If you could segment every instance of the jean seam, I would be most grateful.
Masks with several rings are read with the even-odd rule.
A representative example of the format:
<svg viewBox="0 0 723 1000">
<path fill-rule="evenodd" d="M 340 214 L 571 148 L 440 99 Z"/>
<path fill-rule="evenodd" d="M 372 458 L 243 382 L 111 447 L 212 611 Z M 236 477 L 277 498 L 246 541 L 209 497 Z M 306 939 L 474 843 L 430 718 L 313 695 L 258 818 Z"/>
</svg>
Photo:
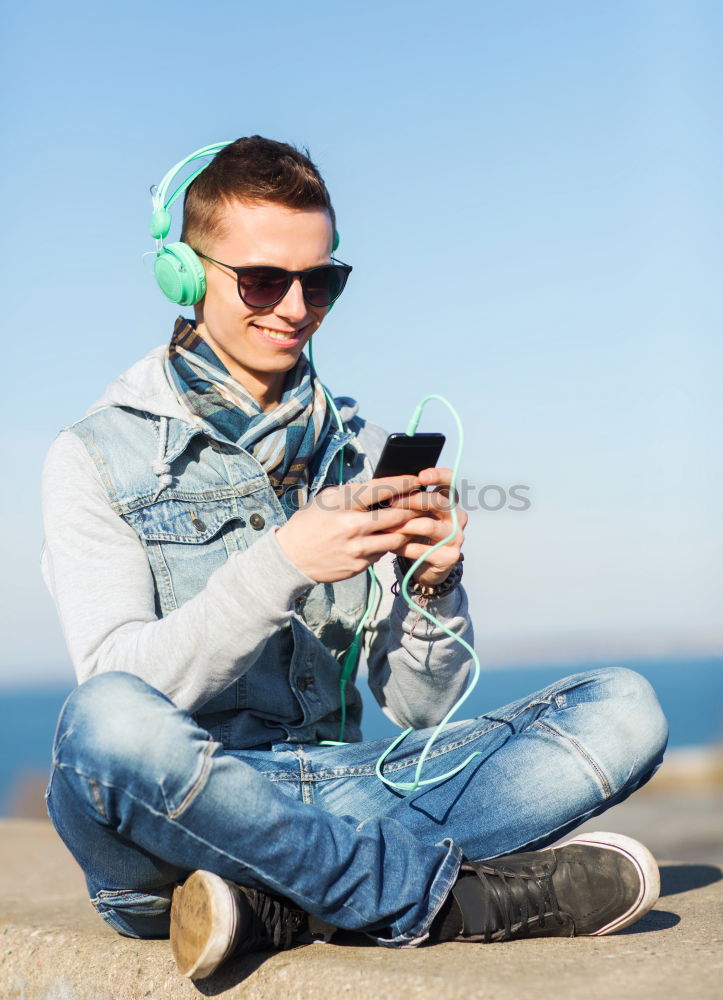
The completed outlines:
<svg viewBox="0 0 723 1000">
<path fill-rule="evenodd" d="M 120 896 L 124 899 L 130 899 L 134 897 L 138 899 L 159 899 L 151 892 L 146 892 L 140 889 L 98 889 L 97 893 L 91 899 L 92 906 L 108 906 L 107 899 L 116 899 Z"/>
<path fill-rule="evenodd" d="M 577 751 L 587 762 L 595 774 L 605 796 L 608 797 L 612 794 L 612 788 L 604 772 L 592 756 L 580 742 L 573 737 L 552 728 L 548 725 L 539 720 L 535 720 L 534 726 L 558 738 L 565 740 L 573 746 Z"/>
<path fill-rule="evenodd" d="M 199 775 L 197 779 L 189 790 L 180 804 L 175 810 L 167 810 L 167 814 L 170 819 L 175 820 L 186 810 L 205 784 L 207 779 L 211 764 L 211 758 L 214 750 L 217 745 L 214 741 L 209 741 L 204 750 L 204 757 Z"/>
<path fill-rule="evenodd" d="M 478 730 L 464 738 L 444 745 L 432 750 L 425 759 L 431 760 L 465 746 L 481 737 L 505 724 L 501 722 L 495 725 Z M 375 774 L 375 765 L 371 764 L 348 768 L 342 766 L 332 772 L 330 770 L 314 773 L 314 780 L 326 780 L 346 776 L 362 776 Z M 415 756 L 399 761 L 385 762 L 384 773 L 387 774 L 416 765 L 421 757 L 421 752 Z"/>
<path fill-rule="evenodd" d="M 63 711 L 61 708 L 61 714 L 58 723 L 53 744 L 51 758 L 53 766 L 60 766 L 59 755 L 63 744 L 74 731 L 74 727 L 72 724 L 60 734 L 57 733 L 60 726 L 60 721 L 62 718 Z"/>
</svg>

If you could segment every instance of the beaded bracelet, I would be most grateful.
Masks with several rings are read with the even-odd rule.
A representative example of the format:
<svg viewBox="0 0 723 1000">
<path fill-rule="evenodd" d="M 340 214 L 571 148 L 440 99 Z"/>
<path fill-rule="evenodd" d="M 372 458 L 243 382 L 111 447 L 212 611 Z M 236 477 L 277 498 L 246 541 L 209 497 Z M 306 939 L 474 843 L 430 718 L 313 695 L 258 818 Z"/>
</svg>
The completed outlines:
<svg viewBox="0 0 723 1000">
<path fill-rule="evenodd" d="M 409 593 L 416 598 L 423 598 L 417 602 L 425 606 L 429 600 L 435 600 L 445 597 L 456 589 L 460 584 L 463 573 L 463 554 L 445 580 L 436 585 L 426 585 L 416 581 L 412 578 L 407 585 Z M 414 562 L 402 556 L 397 556 L 395 561 L 402 578 L 407 573 Z M 396 595 L 400 593 L 401 581 L 397 580 L 392 586 L 392 592 Z"/>
</svg>

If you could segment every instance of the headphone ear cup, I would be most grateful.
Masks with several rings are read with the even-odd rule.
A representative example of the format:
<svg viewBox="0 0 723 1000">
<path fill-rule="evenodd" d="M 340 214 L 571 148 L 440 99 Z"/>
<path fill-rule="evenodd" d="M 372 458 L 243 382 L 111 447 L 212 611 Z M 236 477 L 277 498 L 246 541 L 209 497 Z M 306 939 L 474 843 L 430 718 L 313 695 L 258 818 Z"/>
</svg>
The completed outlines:
<svg viewBox="0 0 723 1000">
<path fill-rule="evenodd" d="M 169 300 L 180 305 L 194 305 L 204 297 L 206 290 L 206 280 L 204 268 L 197 254 L 184 242 L 176 242 L 163 247 L 157 255 L 154 265 L 154 273 L 160 289 Z"/>
</svg>

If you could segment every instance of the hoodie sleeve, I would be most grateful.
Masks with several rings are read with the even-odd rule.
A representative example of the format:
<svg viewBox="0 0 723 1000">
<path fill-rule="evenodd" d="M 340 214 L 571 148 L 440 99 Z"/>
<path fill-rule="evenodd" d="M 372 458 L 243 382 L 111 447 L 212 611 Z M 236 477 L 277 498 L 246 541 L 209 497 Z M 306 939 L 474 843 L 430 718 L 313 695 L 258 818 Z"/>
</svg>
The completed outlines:
<svg viewBox="0 0 723 1000">
<path fill-rule="evenodd" d="M 382 592 L 378 607 L 366 625 L 364 648 L 367 660 L 370 689 L 385 714 L 400 726 L 418 729 L 438 724 L 466 689 L 471 656 L 457 641 L 409 607 L 401 594 L 394 597 L 391 587 L 400 578 L 394 567 L 394 558 L 390 554 L 377 563 L 375 570 Z M 473 645 L 473 629 L 464 588 L 460 586 L 446 597 L 430 602 L 427 609 L 454 633 Z"/>
<path fill-rule="evenodd" d="M 93 462 L 76 434 L 62 431 L 51 447 L 43 468 L 42 495 L 45 542 L 41 559 L 42 575 L 58 610 L 62 630 L 79 683 L 100 672 L 117 670 L 134 673 L 172 699 L 181 708 L 193 711 L 251 667 L 271 635 L 290 618 L 293 601 L 315 584 L 285 556 L 272 530 L 247 550 L 234 553 L 209 579 L 203 591 L 161 620 L 155 613 L 153 578 L 143 546 L 133 529 L 112 510 Z M 253 592 L 254 602 L 243 599 Z"/>
</svg>

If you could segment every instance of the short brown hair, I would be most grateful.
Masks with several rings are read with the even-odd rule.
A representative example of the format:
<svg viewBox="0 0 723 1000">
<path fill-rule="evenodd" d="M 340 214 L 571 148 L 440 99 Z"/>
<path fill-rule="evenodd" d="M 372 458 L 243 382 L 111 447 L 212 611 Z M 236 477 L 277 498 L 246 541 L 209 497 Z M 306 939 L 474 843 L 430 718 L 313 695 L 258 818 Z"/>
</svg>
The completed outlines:
<svg viewBox="0 0 723 1000">
<path fill-rule="evenodd" d="M 220 210 L 232 200 L 274 202 L 290 208 L 320 208 L 328 211 L 335 232 L 335 215 L 327 188 L 318 170 L 307 154 L 291 145 L 255 135 L 238 139 L 222 149 L 186 190 L 181 241 L 203 250 L 208 239 L 221 233 Z"/>
</svg>

